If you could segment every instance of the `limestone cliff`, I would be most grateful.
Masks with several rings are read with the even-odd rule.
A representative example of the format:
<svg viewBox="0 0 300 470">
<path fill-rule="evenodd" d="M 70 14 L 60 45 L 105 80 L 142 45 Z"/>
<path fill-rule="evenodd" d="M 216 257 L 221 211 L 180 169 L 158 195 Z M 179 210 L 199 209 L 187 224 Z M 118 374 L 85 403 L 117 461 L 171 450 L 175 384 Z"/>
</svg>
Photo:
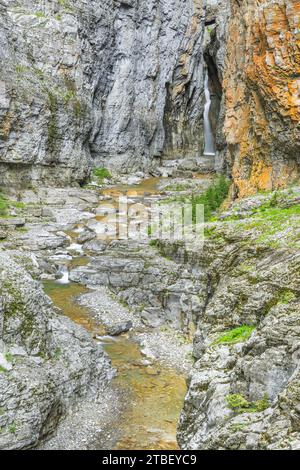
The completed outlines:
<svg viewBox="0 0 300 470">
<path fill-rule="evenodd" d="M 259 1 L 245 0 L 241 1 L 231 0 L 231 17 L 228 25 L 226 62 L 223 85 L 225 96 L 225 117 L 224 130 L 228 146 L 227 161 L 232 170 L 232 174 L 238 197 L 253 193 L 257 190 L 267 190 L 289 184 L 299 176 L 300 150 L 300 68 L 299 27 L 300 4 L 298 0 Z"/>
<path fill-rule="evenodd" d="M 152 157 L 171 152 L 175 157 L 189 155 L 197 156 L 202 152 L 203 138 L 201 130 L 203 97 L 202 83 L 203 69 L 201 46 L 204 22 L 203 0 L 178 0 L 139 2 L 133 0 L 113 2 L 58 0 L 53 2 L 32 0 L 3 0 L 0 4 L 1 62 L 0 79 L 0 118 L 1 146 L 0 162 L 1 182 L 8 184 L 17 180 L 29 184 L 38 180 L 58 184 L 84 181 L 92 165 L 115 166 L 125 171 L 147 168 Z"/>
<path fill-rule="evenodd" d="M 259 189 L 269 189 L 283 185 L 298 177 L 299 153 L 299 2 L 295 0 L 261 1 L 177 0 L 138 2 L 131 0 L 112 2 L 61 0 L 50 2 L 42 0 L 2 0 L 0 5 L 1 62 L 0 77 L 0 182 L 7 184 L 22 180 L 23 184 L 34 184 L 36 180 L 59 184 L 84 181 L 93 165 L 114 167 L 124 172 L 153 169 L 163 160 L 186 160 L 189 170 L 195 165 L 188 160 L 203 156 L 203 79 L 205 62 L 209 68 L 212 99 L 210 117 L 216 137 L 217 150 L 216 167 L 232 173 L 236 195 L 243 196 Z"/>
</svg>

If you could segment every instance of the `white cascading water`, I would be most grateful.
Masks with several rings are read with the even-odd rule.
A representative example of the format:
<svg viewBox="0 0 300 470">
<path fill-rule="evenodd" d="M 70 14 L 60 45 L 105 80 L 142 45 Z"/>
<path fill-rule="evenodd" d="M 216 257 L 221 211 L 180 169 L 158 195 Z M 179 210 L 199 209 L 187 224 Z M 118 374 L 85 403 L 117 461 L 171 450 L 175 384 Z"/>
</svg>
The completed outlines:
<svg viewBox="0 0 300 470">
<path fill-rule="evenodd" d="M 209 117 L 209 113 L 211 104 L 211 100 L 209 88 L 209 79 L 207 70 L 206 69 L 205 76 L 204 85 L 205 97 L 206 103 L 205 101 L 204 114 L 204 138 L 205 144 L 204 155 L 215 155 L 215 145 L 213 133 Z"/>
<path fill-rule="evenodd" d="M 62 273 L 62 277 L 56 281 L 58 282 L 56 283 L 63 284 L 68 284 L 70 282 L 69 279 L 69 272 L 67 267 L 63 266 L 60 272 Z"/>
</svg>

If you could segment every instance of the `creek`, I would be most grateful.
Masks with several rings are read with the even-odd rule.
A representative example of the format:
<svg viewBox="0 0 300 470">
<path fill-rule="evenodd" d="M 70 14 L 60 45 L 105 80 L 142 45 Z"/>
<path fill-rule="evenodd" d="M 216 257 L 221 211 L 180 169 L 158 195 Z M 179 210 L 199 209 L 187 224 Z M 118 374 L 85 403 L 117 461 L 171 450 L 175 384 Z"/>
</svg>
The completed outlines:
<svg viewBox="0 0 300 470">
<path fill-rule="evenodd" d="M 177 449 L 176 433 L 177 423 L 186 391 L 185 375 L 159 361 L 149 363 L 146 356 L 141 352 L 141 348 L 135 337 L 134 331 L 115 337 L 107 336 L 103 325 L 96 320 L 91 311 L 78 302 L 78 297 L 88 292 L 88 288 L 80 284 L 68 281 L 67 267 L 87 264 L 89 260 L 88 256 L 84 253 L 77 257 L 73 257 L 69 265 L 62 267 L 63 276 L 61 280 L 44 282 L 44 290 L 51 298 L 54 304 L 61 309 L 62 313 L 77 323 L 81 325 L 92 334 L 96 341 L 99 341 L 110 358 L 113 366 L 117 370 L 117 374 L 113 381 L 113 385 L 121 389 L 127 398 L 127 403 L 118 426 L 118 438 L 115 444 L 115 449 L 156 450 Z M 158 179 L 152 178 L 134 187 L 120 186 L 111 188 L 102 192 L 102 194 L 111 196 L 113 201 L 122 194 L 128 197 L 142 197 L 157 194 Z M 95 217 L 99 224 L 106 222 L 100 217 Z M 98 208 L 101 212 L 101 205 L 105 205 L 106 201 L 100 202 Z M 76 239 L 72 239 L 72 243 L 76 243 Z"/>
</svg>

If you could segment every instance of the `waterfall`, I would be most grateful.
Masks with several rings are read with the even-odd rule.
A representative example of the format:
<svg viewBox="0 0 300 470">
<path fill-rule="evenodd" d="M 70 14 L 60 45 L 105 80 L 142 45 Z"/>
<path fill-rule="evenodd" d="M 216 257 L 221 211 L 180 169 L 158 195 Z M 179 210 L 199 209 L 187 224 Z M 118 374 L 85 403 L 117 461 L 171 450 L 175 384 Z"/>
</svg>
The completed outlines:
<svg viewBox="0 0 300 470">
<path fill-rule="evenodd" d="M 60 272 L 62 275 L 62 277 L 56 281 L 58 282 L 56 283 L 63 284 L 68 284 L 70 282 L 69 279 L 69 272 L 67 267 L 65 266 L 64 265 L 60 271 Z"/>
<path fill-rule="evenodd" d="M 209 117 L 210 106 L 211 104 L 211 100 L 209 88 L 209 79 L 208 72 L 206 69 L 205 75 L 204 86 L 205 96 L 204 119 L 204 136 L 205 144 L 204 155 L 215 155 L 215 145 L 213 133 Z"/>
</svg>

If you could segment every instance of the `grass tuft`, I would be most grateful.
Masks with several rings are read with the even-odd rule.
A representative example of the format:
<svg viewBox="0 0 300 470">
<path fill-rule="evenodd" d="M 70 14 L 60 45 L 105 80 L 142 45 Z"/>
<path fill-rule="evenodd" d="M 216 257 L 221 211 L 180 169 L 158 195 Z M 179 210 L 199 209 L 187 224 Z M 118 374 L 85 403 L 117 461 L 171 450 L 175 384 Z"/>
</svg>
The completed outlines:
<svg viewBox="0 0 300 470">
<path fill-rule="evenodd" d="M 252 333 L 255 328 L 254 326 L 244 325 L 241 326 L 233 329 L 220 336 L 218 340 L 216 340 L 214 344 L 234 344 L 245 341 L 250 337 Z"/>
</svg>

